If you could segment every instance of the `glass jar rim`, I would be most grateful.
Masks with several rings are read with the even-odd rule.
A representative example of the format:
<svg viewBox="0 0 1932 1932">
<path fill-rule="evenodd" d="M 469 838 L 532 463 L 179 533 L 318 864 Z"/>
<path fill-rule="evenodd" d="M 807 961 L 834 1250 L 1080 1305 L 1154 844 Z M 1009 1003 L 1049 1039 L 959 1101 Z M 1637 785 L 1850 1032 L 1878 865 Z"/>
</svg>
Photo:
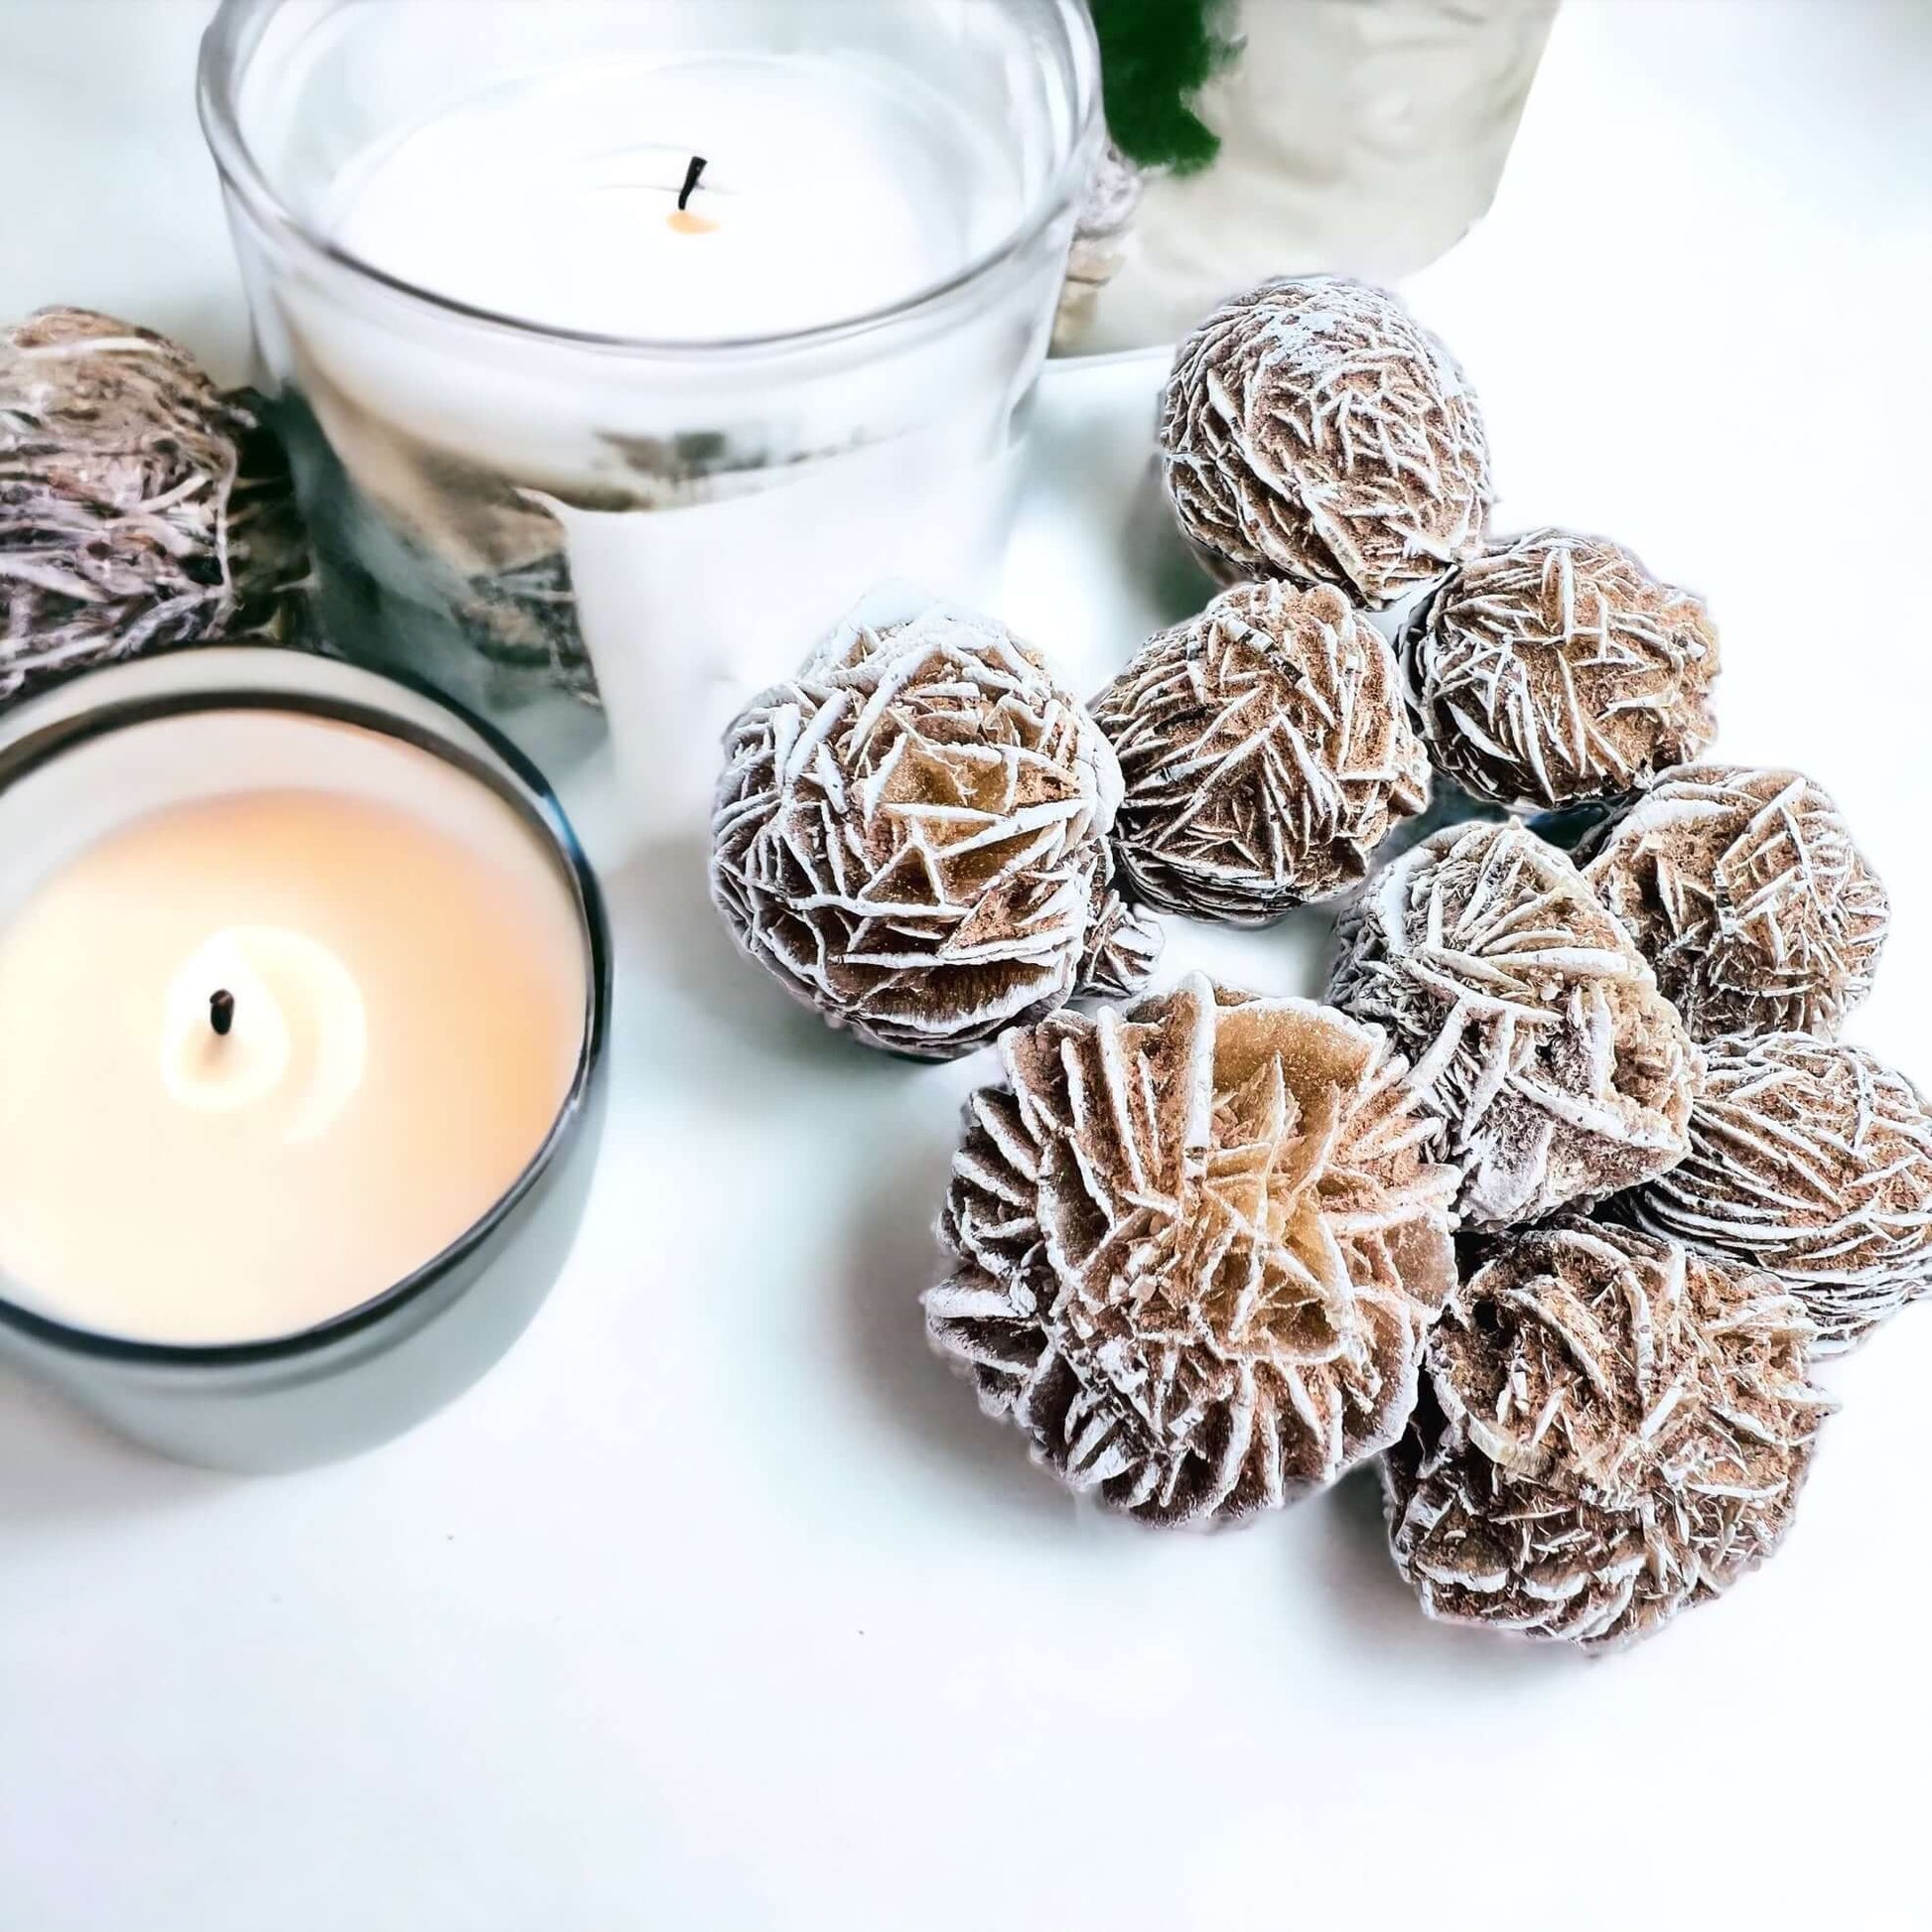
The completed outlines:
<svg viewBox="0 0 1932 1932">
<path fill-rule="evenodd" d="M 1099 48 L 1087 0 L 1046 0 L 1064 31 L 1075 90 L 1073 131 L 1058 165 L 1014 229 L 957 271 L 889 304 L 831 322 L 794 330 L 700 341 L 652 338 L 556 327 L 465 302 L 380 269 L 300 218 L 274 191 L 241 130 L 238 108 L 239 81 L 263 24 L 288 0 L 222 0 L 200 45 L 197 97 L 203 132 L 222 182 L 256 220 L 295 248 L 409 302 L 495 332 L 577 347 L 682 359 L 835 344 L 933 310 L 988 279 L 1029 248 L 1075 201 L 1084 188 L 1090 141 L 1101 120 Z"/>
<path fill-rule="evenodd" d="M 224 711 L 276 712 L 332 720 L 389 737 L 441 759 L 494 793 L 544 842 L 569 888 L 582 923 L 586 960 L 584 1031 L 570 1084 L 543 1139 L 510 1184 L 445 1247 L 366 1300 L 317 1321 L 283 1332 L 233 1342 L 179 1342 L 122 1335 L 69 1321 L 17 1298 L 14 1284 L 0 1275 L 0 1326 L 69 1356 L 116 1361 L 159 1370 L 207 1370 L 290 1362 L 317 1355 L 392 1319 L 497 1243 L 502 1230 L 583 1132 L 608 1061 L 615 973 L 613 942 L 599 879 L 557 794 L 542 770 L 497 727 L 418 678 L 274 646 L 237 644 L 139 658 L 82 673 L 44 695 L 69 706 L 89 692 L 96 701 L 17 733 L 0 753 L 0 792 L 70 750 L 119 731 L 170 718 Z M 386 683 L 431 706 L 481 745 L 487 759 L 464 750 L 459 737 L 432 732 L 368 699 L 297 688 L 278 675 L 291 659 L 379 688 Z M 181 690 L 116 696 L 128 673 L 192 662 L 193 669 L 221 675 Z"/>
</svg>

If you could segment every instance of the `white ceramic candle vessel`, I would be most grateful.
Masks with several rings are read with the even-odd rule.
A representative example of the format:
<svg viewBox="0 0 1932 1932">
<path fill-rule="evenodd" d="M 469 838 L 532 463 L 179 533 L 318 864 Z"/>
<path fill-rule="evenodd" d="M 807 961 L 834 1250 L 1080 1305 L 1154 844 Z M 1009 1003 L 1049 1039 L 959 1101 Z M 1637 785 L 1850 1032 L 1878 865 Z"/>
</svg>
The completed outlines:
<svg viewBox="0 0 1932 1932">
<path fill-rule="evenodd" d="M 654 824 L 700 817 L 722 726 L 746 695 L 793 667 L 813 638 L 880 578 L 908 576 L 960 597 L 985 597 L 999 556 L 1014 435 L 1043 358 L 1078 192 L 1097 134 L 1097 61 L 1081 0 L 225 0 L 204 50 L 203 117 L 224 179 L 263 356 L 286 401 L 336 633 L 349 649 L 411 666 L 464 696 L 494 701 L 595 668 L 630 791 Z"/>
<path fill-rule="evenodd" d="M 1493 201 L 1559 0 L 1236 0 L 1215 16 L 1236 51 L 1193 103 L 1220 145 L 1212 165 L 1197 173 L 1148 175 L 1130 225 L 1110 242 L 1116 270 L 1061 341 L 1073 352 L 1108 351 L 1173 343 L 1223 300 L 1271 276 L 1331 270 L 1391 282 L 1415 273 L 1452 247 Z"/>
<path fill-rule="evenodd" d="M 441 1406 L 506 1347 L 550 1285 L 575 1234 L 594 1155 L 611 971 L 597 889 L 554 800 L 532 768 L 488 728 L 371 671 L 282 651 L 215 648 L 130 664 L 86 677 L 10 713 L 0 728 L 0 1352 L 53 1381 L 126 1434 L 185 1458 L 243 1468 L 289 1467 L 369 1446 Z"/>
</svg>

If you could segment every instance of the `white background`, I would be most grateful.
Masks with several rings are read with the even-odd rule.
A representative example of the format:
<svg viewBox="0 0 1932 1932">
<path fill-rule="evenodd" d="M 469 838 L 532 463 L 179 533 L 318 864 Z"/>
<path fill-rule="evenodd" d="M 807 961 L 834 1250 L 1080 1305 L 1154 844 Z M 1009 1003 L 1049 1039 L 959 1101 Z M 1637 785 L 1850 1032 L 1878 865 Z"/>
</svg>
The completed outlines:
<svg viewBox="0 0 1932 1932">
<path fill-rule="evenodd" d="M 622 951 L 616 1109 L 585 1239 L 553 1300 L 509 1361 L 443 1419 L 361 1462 L 275 1482 L 239 1482 L 151 1461 L 0 1378 L 0 1932 L 606 1932 L 610 1928 L 1085 1928 L 1898 1926 L 1932 1923 L 1926 1737 L 1932 1730 L 1931 1311 L 1912 1311 L 1830 1375 L 1842 1397 L 1790 1543 L 1768 1571 L 1635 1652 L 1595 1663 L 1424 1623 L 1384 1554 L 1372 1477 L 1236 1535 L 1161 1538 L 1067 1502 L 926 1354 L 915 1307 L 957 1100 L 982 1067 L 911 1069 L 831 1038 L 735 960 L 704 903 L 695 847 L 632 861 L 612 879 Z M 1611 533 L 1712 599 L 1725 635 L 1724 754 L 1800 764 L 1836 791 L 1898 903 L 1890 954 L 1852 1036 L 1932 1081 L 1932 866 L 1926 856 L 1932 645 L 1923 604 L 1932 427 L 1932 9 L 1921 0 L 1568 0 L 1493 218 L 1410 294 L 1465 360 L 1488 409 L 1507 528 L 1552 519 Z M 0 313 L 77 300 L 175 331 L 234 375 L 246 340 L 213 186 L 191 114 L 192 0 L 0 0 Z M 1193 596 L 1146 503 L 1113 488 L 1138 466 L 1146 375 L 1056 377 L 1011 609 L 1084 678 L 1125 656 L 1154 605 Z M 1312 991 L 1313 922 L 1259 938 L 1177 932 L 1172 960 Z"/>
</svg>

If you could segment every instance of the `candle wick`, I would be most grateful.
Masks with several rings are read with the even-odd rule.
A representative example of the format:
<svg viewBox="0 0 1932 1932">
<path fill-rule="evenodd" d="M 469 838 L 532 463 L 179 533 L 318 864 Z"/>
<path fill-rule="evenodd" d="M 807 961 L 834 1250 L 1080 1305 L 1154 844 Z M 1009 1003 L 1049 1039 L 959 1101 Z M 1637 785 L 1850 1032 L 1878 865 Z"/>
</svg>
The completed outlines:
<svg viewBox="0 0 1932 1932">
<path fill-rule="evenodd" d="M 707 159 L 701 156 L 692 156 L 685 180 L 677 201 L 677 210 L 682 213 L 687 210 L 690 199 L 699 186 L 703 175 L 708 165 Z"/>
<path fill-rule="evenodd" d="M 209 1022 L 213 1032 L 218 1036 L 226 1036 L 232 1028 L 235 1003 L 234 995 L 224 988 L 211 994 L 209 1001 Z"/>
</svg>

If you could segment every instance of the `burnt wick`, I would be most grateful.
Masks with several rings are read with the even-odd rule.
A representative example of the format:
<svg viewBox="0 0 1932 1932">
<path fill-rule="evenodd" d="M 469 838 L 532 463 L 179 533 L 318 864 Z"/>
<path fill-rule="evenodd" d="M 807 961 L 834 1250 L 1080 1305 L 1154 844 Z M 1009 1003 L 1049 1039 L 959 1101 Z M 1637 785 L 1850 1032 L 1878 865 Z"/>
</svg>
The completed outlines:
<svg viewBox="0 0 1932 1932">
<path fill-rule="evenodd" d="M 677 212 L 686 212 L 691 198 L 698 188 L 708 164 L 706 157 L 693 156 L 688 167 L 687 174 L 677 201 Z"/>
<path fill-rule="evenodd" d="M 224 988 L 212 993 L 209 1000 L 209 1023 L 214 1034 L 218 1036 L 226 1036 L 231 1029 L 234 1015 L 235 1001 L 233 994 Z"/>
</svg>

